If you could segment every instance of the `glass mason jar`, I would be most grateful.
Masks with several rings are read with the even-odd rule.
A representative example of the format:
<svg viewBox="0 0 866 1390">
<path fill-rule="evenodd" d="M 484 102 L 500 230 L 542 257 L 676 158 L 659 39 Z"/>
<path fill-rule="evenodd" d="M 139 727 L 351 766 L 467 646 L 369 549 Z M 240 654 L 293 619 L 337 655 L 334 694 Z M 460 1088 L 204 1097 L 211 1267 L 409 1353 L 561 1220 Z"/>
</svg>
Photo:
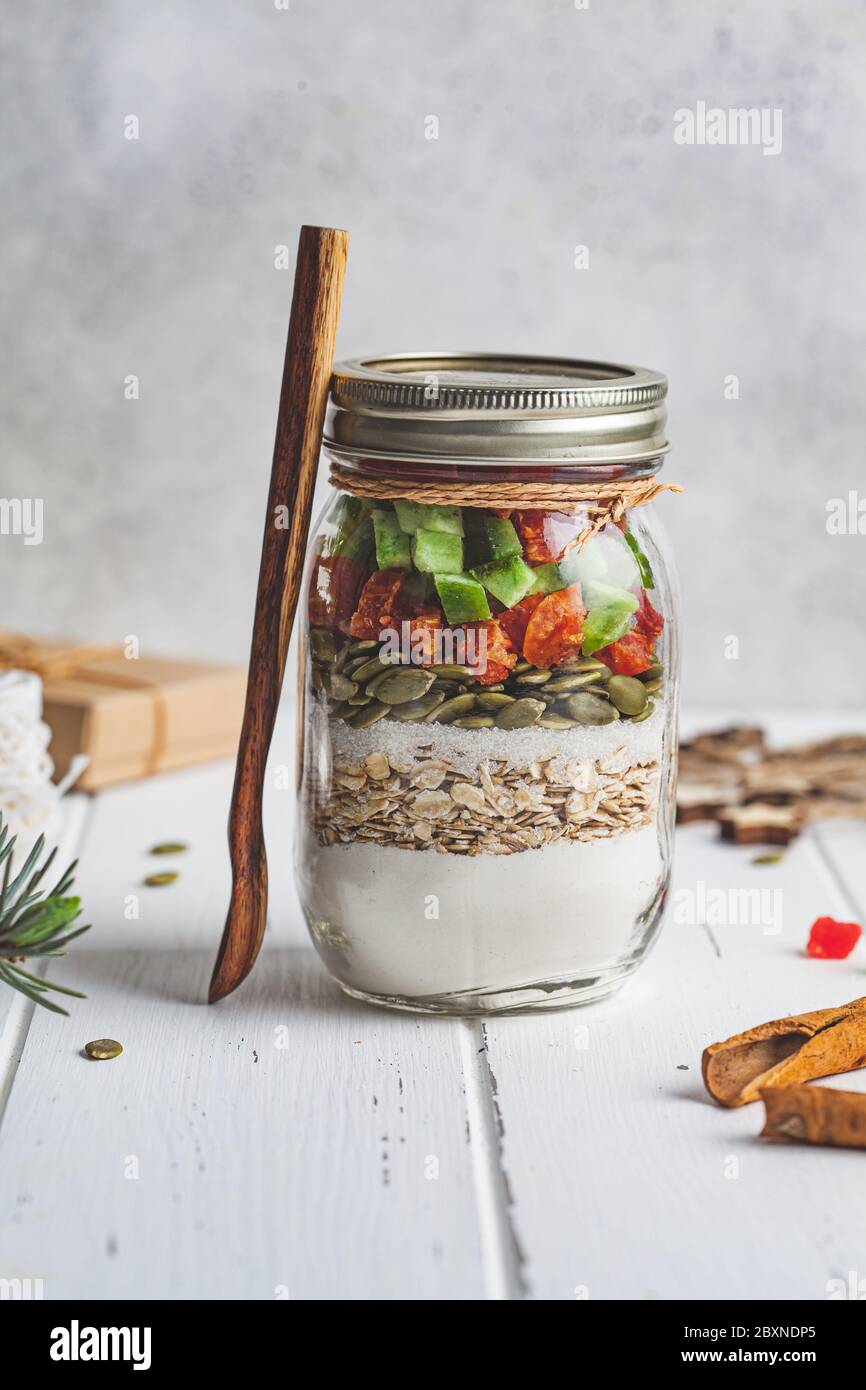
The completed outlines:
<svg viewBox="0 0 866 1390">
<path fill-rule="evenodd" d="M 670 878 L 674 811 L 679 644 L 676 585 L 650 505 L 617 507 L 592 489 L 616 483 L 627 506 L 639 481 L 656 475 L 665 451 L 665 377 L 642 369 L 566 360 L 442 354 L 360 359 L 336 367 L 325 431 L 325 453 L 340 480 L 313 535 L 305 579 L 300 684 L 300 762 L 296 878 L 308 928 L 325 965 L 347 993 L 376 1004 L 433 1013 L 470 1014 L 561 1007 L 599 998 L 619 987 L 644 958 L 659 929 Z"/>
</svg>

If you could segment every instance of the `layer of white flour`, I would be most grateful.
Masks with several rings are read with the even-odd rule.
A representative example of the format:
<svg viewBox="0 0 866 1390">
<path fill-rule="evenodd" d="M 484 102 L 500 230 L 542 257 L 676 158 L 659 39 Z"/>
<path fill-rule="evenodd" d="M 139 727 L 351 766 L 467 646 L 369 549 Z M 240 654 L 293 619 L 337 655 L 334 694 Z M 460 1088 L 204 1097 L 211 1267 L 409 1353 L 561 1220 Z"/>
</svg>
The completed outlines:
<svg viewBox="0 0 866 1390">
<path fill-rule="evenodd" d="M 561 977 L 587 977 L 613 966 L 628 953 L 639 917 L 653 902 L 664 867 L 655 824 L 589 843 L 555 843 L 544 848 L 505 856 L 463 857 L 357 843 L 327 847 L 306 845 L 307 872 L 299 872 L 299 890 L 320 946 L 333 973 L 351 987 L 371 993 L 412 997 L 478 990 L 502 990 Z"/>
</svg>

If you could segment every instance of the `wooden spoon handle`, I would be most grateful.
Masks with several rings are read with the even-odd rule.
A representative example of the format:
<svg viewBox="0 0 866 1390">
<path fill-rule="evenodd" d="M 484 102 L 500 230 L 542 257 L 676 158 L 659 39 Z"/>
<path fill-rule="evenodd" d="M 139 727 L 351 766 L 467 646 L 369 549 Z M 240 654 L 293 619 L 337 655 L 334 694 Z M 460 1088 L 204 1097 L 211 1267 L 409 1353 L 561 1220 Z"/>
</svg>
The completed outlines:
<svg viewBox="0 0 866 1390">
<path fill-rule="evenodd" d="M 339 229 L 304 226 L 300 232 L 293 296 L 283 374 L 257 592 L 245 705 L 229 823 L 229 842 L 233 881 L 228 915 L 209 990 L 209 1003 L 223 999 L 243 981 L 256 960 L 266 924 L 268 884 L 262 817 L 262 797 L 266 764 L 282 685 L 288 647 L 303 574 L 304 561 L 348 247 L 348 233 Z"/>
</svg>

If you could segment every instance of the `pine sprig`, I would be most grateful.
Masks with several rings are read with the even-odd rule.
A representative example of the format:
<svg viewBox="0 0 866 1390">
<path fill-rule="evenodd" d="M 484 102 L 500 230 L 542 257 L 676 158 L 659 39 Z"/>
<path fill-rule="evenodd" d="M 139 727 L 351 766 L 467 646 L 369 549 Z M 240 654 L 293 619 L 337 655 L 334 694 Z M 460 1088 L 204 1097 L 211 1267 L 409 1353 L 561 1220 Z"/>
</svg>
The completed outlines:
<svg viewBox="0 0 866 1390">
<path fill-rule="evenodd" d="M 22 968 L 22 959 L 64 955 L 67 944 L 89 929 L 89 925 L 73 927 L 81 913 L 79 897 L 67 896 L 78 860 L 74 861 L 60 877 L 52 890 L 46 894 L 38 887 L 56 857 L 56 847 L 39 867 L 45 844 L 44 835 L 39 836 L 20 870 L 12 877 L 13 855 L 16 837 L 10 835 L 0 812 L 0 867 L 3 871 L 0 889 L 0 982 L 10 985 L 32 1001 L 54 1012 L 66 1015 L 67 1011 L 45 995 L 52 991 L 79 998 L 87 997 L 79 992 L 44 979 Z"/>
</svg>

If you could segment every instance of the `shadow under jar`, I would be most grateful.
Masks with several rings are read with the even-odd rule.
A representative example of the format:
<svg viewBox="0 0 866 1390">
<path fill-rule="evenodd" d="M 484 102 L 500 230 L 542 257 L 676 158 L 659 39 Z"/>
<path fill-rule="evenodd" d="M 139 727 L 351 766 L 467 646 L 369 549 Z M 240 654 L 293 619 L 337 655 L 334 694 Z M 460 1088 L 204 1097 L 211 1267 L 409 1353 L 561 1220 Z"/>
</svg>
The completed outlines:
<svg viewBox="0 0 866 1390">
<path fill-rule="evenodd" d="M 676 582 L 646 496 L 665 452 L 665 377 L 654 371 L 571 360 L 440 354 L 358 359 L 335 368 L 324 441 L 336 486 L 314 535 L 307 564 L 301 662 L 299 819 L 295 876 L 313 942 L 331 974 L 349 994 L 377 1004 L 432 1013 L 479 1014 L 564 1007 L 600 998 L 620 986 L 644 958 L 659 928 L 671 873 L 679 648 Z"/>
</svg>

